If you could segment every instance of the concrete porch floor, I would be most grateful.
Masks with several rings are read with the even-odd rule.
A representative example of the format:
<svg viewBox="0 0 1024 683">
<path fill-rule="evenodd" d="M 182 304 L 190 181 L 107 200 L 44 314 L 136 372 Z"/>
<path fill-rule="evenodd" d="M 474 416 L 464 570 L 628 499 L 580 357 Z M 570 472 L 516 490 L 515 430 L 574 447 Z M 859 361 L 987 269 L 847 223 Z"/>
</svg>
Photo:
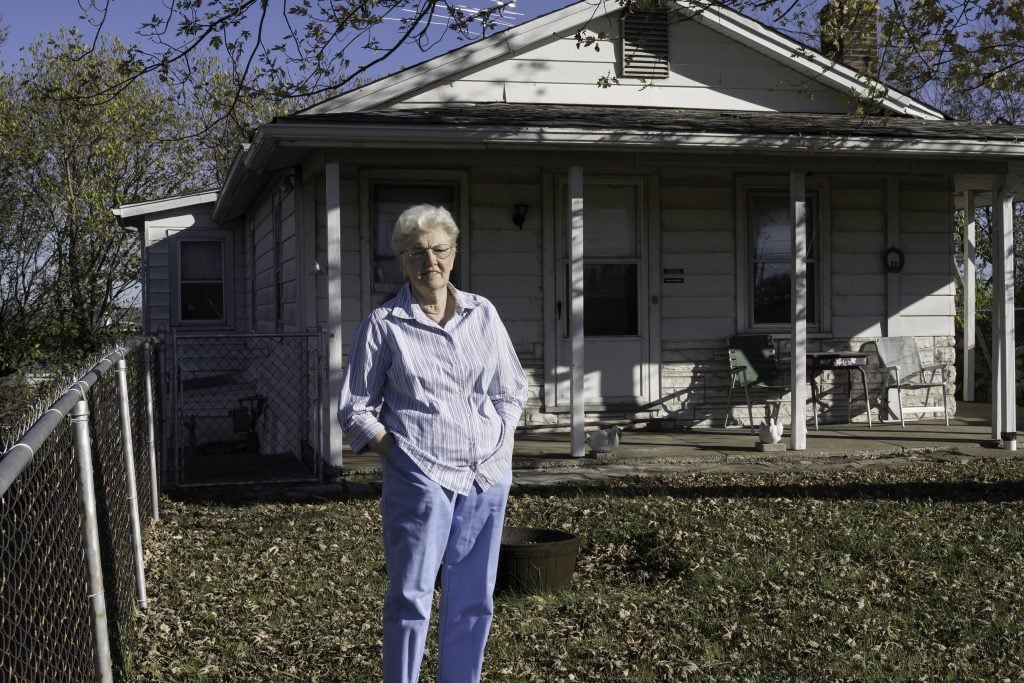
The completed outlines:
<svg viewBox="0 0 1024 683">
<path fill-rule="evenodd" d="M 612 457 L 629 460 L 690 457 L 709 458 L 739 454 L 783 456 L 820 455 L 886 454 L 907 450 L 929 450 L 964 447 L 982 447 L 991 440 L 991 404 L 959 402 L 957 406 L 957 416 L 951 417 L 948 428 L 941 419 L 908 420 L 905 429 L 897 422 L 874 423 L 870 429 L 866 423 L 822 425 L 817 431 L 810 422 L 807 428 L 807 449 L 803 451 L 780 450 L 764 452 L 757 450 L 757 437 L 746 427 L 714 428 L 697 428 L 672 432 L 624 431 L 619 447 Z M 532 435 L 525 433 L 517 435 L 515 454 L 516 459 L 556 460 L 569 457 L 569 434 Z M 790 432 L 787 424 L 781 444 L 788 447 Z"/>
<path fill-rule="evenodd" d="M 788 469 L 820 469 L 870 463 L 883 464 L 907 460 L 909 455 L 932 453 L 958 457 L 1003 457 L 1011 454 L 992 445 L 990 404 L 958 402 L 956 415 L 946 427 L 940 418 L 908 422 L 905 429 L 897 422 L 875 423 L 870 429 L 866 423 L 822 425 L 818 430 L 808 425 L 807 449 L 803 451 L 780 450 L 762 451 L 757 448 L 757 437 L 745 427 L 719 428 L 699 428 L 668 432 L 624 430 L 618 449 L 610 456 L 571 458 L 569 433 L 532 433 L 525 431 L 517 435 L 513 464 L 515 482 L 523 484 L 578 480 L 648 473 L 690 471 L 766 471 Z M 346 450 L 343 470 L 349 474 L 379 474 L 379 458 L 375 455 L 354 455 Z M 788 447 L 789 433 L 788 427 L 781 442 Z"/>
</svg>

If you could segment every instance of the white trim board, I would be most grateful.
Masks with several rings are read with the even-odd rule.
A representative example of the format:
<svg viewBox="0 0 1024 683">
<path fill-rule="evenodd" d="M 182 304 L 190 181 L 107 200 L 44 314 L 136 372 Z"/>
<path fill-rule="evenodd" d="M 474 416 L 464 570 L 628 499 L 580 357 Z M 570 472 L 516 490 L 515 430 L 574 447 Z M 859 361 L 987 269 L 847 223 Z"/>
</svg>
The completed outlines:
<svg viewBox="0 0 1024 683">
<path fill-rule="evenodd" d="M 253 145 L 254 157 L 246 164 L 256 168 L 269 159 L 274 147 L 294 147 L 397 148 L 401 149 L 451 147 L 474 150 L 525 148 L 559 149 L 600 144 L 604 150 L 635 148 L 651 148 L 660 151 L 709 151 L 734 152 L 738 150 L 773 153 L 799 153 L 869 155 L 953 156 L 961 158 L 966 154 L 1017 159 L 1024 153 L 1024 143 L 1007 140 L 975 140 L 959 138 L 922 138 L 891 136 L 846 136 L 799 134 L 768 134 L 689 131 L 653 131 L 622 129 L 577 129 L 569 127 L 546 127 L 466 125 L 445 127 L 441 126 L 320 122 L 305 123 L 279 123 L 263 127 Z"/>
</svg>

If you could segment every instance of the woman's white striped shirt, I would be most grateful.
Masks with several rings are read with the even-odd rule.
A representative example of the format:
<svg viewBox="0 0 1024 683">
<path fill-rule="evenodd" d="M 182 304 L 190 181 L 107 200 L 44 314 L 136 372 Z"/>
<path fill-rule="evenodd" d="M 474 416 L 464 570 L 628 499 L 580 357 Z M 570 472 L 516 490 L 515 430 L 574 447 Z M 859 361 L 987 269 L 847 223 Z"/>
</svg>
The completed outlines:
<svg viewBox="0 0 1024 683">
<path fill-rule="evenodd" d="M 352 450 L 359 453 L 381 429 L 386 429 L 429 478 L 452 491 L 468 495 L 475 482 L 485 490 L 508 475 L 511 465 L 514 432 L 527 396 L 527 380 L 505 328 L 492 304 L 486 298 L 455 289 L 456 311 L 443 328 L 426 317 L 406 284 L 395 297 L 370 313 L 361 324 L 354 339 L 341 388 L 338 417 Z"/>
</svg>

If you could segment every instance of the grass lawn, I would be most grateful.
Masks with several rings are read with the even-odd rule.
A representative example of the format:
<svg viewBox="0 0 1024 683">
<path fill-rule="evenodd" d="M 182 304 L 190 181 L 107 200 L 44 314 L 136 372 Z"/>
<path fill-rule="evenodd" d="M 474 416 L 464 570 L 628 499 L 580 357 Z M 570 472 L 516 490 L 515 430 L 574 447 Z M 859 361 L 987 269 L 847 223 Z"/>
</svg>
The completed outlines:
<svg viewBox="0 0 1024 683">
<path fill-rule="evenodd" d="M 564 529 L 581 535 L 581 552 L 571 589 L 554 594 L 526 597 L 499 596 L 484 671 L 486 681 L 548 681 L 1021 680 L 1024 675 L 1024 616 L 1020 591 L 1024 576 L 1024 459 L 1011 457 L 967 462 L 923 462 L 905 467 L 808 474 L 742 475 L 686 475 L 620 480 L 594 486 L 541 489 L 512 495 L 507 523 Z M 164 501 L 163 520 L 150 531 L 147 553 L 150 608 L 140 619 L 142 632 L 133 665 L 140 681 L 338 681 L 358 683 L 380 680 L 380 605 L 385 583 L 377 498 L 291 502 L 210 502 Z M 435 680 L 436 658 L 432 639 L 424 664 L 423 681 Z"/>
</svg>

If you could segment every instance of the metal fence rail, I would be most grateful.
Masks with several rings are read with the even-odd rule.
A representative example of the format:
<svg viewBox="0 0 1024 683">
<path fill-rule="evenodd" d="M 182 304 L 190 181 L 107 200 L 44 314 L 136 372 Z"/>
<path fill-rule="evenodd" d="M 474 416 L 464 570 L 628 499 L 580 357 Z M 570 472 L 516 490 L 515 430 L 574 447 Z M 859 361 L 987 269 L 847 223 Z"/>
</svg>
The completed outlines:
<svg viewBox="0 0 1024 683">
<path fill-rule="evenodd" d="M 128 657 L 136 642 L 131 617 L 135 608 L 146 608 L 142 539 L 144 522 L 158 516 L 155 448 L 158 426 L 151 417 L 160 413 L 153 406 L 151 354 L 148 345 L 136 340 L 106 356 L 55 402 L 0 459 L 0 680 L 13 682 L 129 680 Z"/>
</svg>

